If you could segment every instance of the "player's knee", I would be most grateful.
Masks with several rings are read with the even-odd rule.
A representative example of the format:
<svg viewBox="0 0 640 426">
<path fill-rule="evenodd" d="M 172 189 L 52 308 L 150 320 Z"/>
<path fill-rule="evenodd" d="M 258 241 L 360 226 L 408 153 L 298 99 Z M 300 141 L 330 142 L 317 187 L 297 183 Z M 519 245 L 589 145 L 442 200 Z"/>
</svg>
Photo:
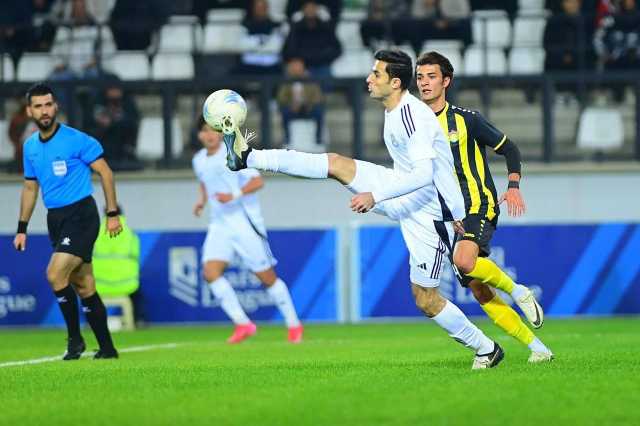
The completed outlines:
<svg viewBox="0 0 640 426">
<path fill-rule="evenodd" d="M 470 290 L 471 288 L 472 293 L 477 301 L 482 305 L 483 305 L 489 302 L 494 298 L 495 294 L 493 290 L 487 285 L 474 280 L 469 285 Z"/>
<path fill-rule="evenodd" d="M 472 256 L 468 255 L 468 254 L 458 250 L 454 252 L 453 260 L 456 266 L 461 273 L 466 274 L 470 273 L 475 267 L 476 259 Z"/>
<path fill-rule="evenodd" d="M 442 298 L 437 291 L 437 289 L 428 289 L 421 291 L 417 294 L 415 299 L 416 305 L 425 315 L 429 317 L 433 317 L 439 313 L 442 309 Z"/>
<path fill-rule="evenodd" d="M 50 284 L 56 291 L 66 287 L 66 283 L 67 279 L 64 272 L 54 267 L 48 266 L 46 273 L 47 279 Z"/>
<path fill-rule="evenodd" d="M 355 161 L 347 157 L 334 153 L 327 153 L 328 161 L 328 173 L 329 177 L 336 179 L 344 184 L 350 183 L 355 175 Z"/>
</svg>

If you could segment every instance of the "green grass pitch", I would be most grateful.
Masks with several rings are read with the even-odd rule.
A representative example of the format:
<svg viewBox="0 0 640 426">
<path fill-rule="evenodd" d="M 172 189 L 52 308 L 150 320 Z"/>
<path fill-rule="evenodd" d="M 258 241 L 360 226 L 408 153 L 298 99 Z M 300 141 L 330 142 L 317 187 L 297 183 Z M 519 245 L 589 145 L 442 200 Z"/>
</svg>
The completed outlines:
<svg viewBox="0 0 640 426">
<path fill-rule="evenodd" d="M 75 362 L 46 362 L 30 365 L 6 365 L 10 362 L 60 355 L 64 346 L 62 330 L 0 330 L 0 425 L 197 425 L 544 425 L 640 425 L 640 318 L 601 318 L 578 320 L 549 320 L 538 334 L 556 353 L 556 361 L 545 365 L 528 365 L 528 350 L 485 320 L 477 323 L 506 349 L 506 358 L 497 369 L 471 372 L 472 353 L 453 341 L 429 321 L 406 323 L 346 325 L 307 325 L 304 344 L 292 345 L 285 341 L 285 328 L 272 325 L 259 326 L 258 334 L 245 343 L 233 346 L 223 343 L 231 330 L 230 326 L 158 327 L 114 335 L 119 349 L 137 348 L 141 351 L 122 352 L 120 360 L 95 361 L 87 357 Z M 90 331 L 84 330 L 89 348 L 96 347 Z"/>
</svg>

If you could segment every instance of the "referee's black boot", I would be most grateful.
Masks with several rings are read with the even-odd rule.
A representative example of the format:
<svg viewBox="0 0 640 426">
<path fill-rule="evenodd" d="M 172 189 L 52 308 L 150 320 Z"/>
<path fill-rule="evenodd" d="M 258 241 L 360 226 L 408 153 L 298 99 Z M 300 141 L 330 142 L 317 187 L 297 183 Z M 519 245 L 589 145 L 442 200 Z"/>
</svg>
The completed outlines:
<svg viewBox="0 0 640 426">
<path fill-rule="evenodd" d="M 84 341 L 81 336 L 80 338 L 68 338 L 67 349 L 63 356 L 62 360 L 75 360 L 79 359 L 85 350 L 86 346 Z"/>
<path fill-rule="evenodd" d="M 93 358 L 96 359 L 116 359 L 120 356 L 115 348 L 112 348 L 107 350 L 101 349 L 99 349 L 95 354 Z"/>
</svg>

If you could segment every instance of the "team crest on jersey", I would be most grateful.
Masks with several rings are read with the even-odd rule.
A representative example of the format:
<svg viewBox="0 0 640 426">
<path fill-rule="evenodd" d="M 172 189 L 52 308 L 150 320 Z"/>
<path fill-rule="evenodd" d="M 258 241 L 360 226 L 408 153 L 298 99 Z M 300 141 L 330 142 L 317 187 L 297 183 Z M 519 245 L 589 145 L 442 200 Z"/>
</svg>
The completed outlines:
<svg viewBox="0 0 640 426">
<path fill-rule="evenodd" d="M 453 143 L 454 143 L 458 142 L 459 138 L 458 136 L 458 132 L 453 130 L 449 132 L 448 137 L 450 142 Z"/>
</svg>

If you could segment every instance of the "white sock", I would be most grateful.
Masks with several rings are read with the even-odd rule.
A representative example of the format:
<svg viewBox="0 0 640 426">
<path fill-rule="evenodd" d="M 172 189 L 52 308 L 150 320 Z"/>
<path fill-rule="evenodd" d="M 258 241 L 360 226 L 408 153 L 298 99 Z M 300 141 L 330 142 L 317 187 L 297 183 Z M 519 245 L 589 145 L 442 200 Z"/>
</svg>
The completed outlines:
<svg viewBox="0 0 640 426">
<path fill-rule="evenodd" d="M 221 307 L 235 325 L 240 325 L 248 324 L 250 320 L 245 313 L 239 301 L 235 292 L 228 281 L 223 277 L 221 277 L 207 284 L 217 299 L 219 299 Z"/>
<path fill-rule="evenodd" d="M 288 289 L 285 283 L 280 279 L 279 277 L 271 287 L 267 287 L 267 291 L 274 301 L 279 309 L 285 320 L 285 322 L 288 328 L 300 326 L 300 323 Z"/>
<path fill-rule="evenodd" d="M 551 353 L 550 349 L 545 346 L 536 336 L 534 339 L 528 346 L 531 351 L 536 352 Z"/>
<path fill-rule="evenodd" d="M 441 327 L 455 340 L 470 348 L 474 349 L 477 354 L 486 354 L 492 352 L 494 348 L 494 342 L 485 335 L 478 327 L 471 323 L 461 310 L 451 302 L 447 301 L 445 306 L 441 312 L 432 318 Z"/>
<path fill-rule="evenodd" d="M 247 158 L 247 167 L 252 168 L 295 176 L 310 178 L 328 178 L 328 155 L 325 153 L 319 154 L 315 154 L 282 149 L 259 150 L 255 149 L 250 152 Z"/>
<path fill-rule="evenodd" d="M 523 297 L 526 293 L 528 289 L 526 286 L 519 284 L 515 283 L 512 291 L 510 295 L 511 295 L 514 300 L 517 300 Z"/>
</svg>

